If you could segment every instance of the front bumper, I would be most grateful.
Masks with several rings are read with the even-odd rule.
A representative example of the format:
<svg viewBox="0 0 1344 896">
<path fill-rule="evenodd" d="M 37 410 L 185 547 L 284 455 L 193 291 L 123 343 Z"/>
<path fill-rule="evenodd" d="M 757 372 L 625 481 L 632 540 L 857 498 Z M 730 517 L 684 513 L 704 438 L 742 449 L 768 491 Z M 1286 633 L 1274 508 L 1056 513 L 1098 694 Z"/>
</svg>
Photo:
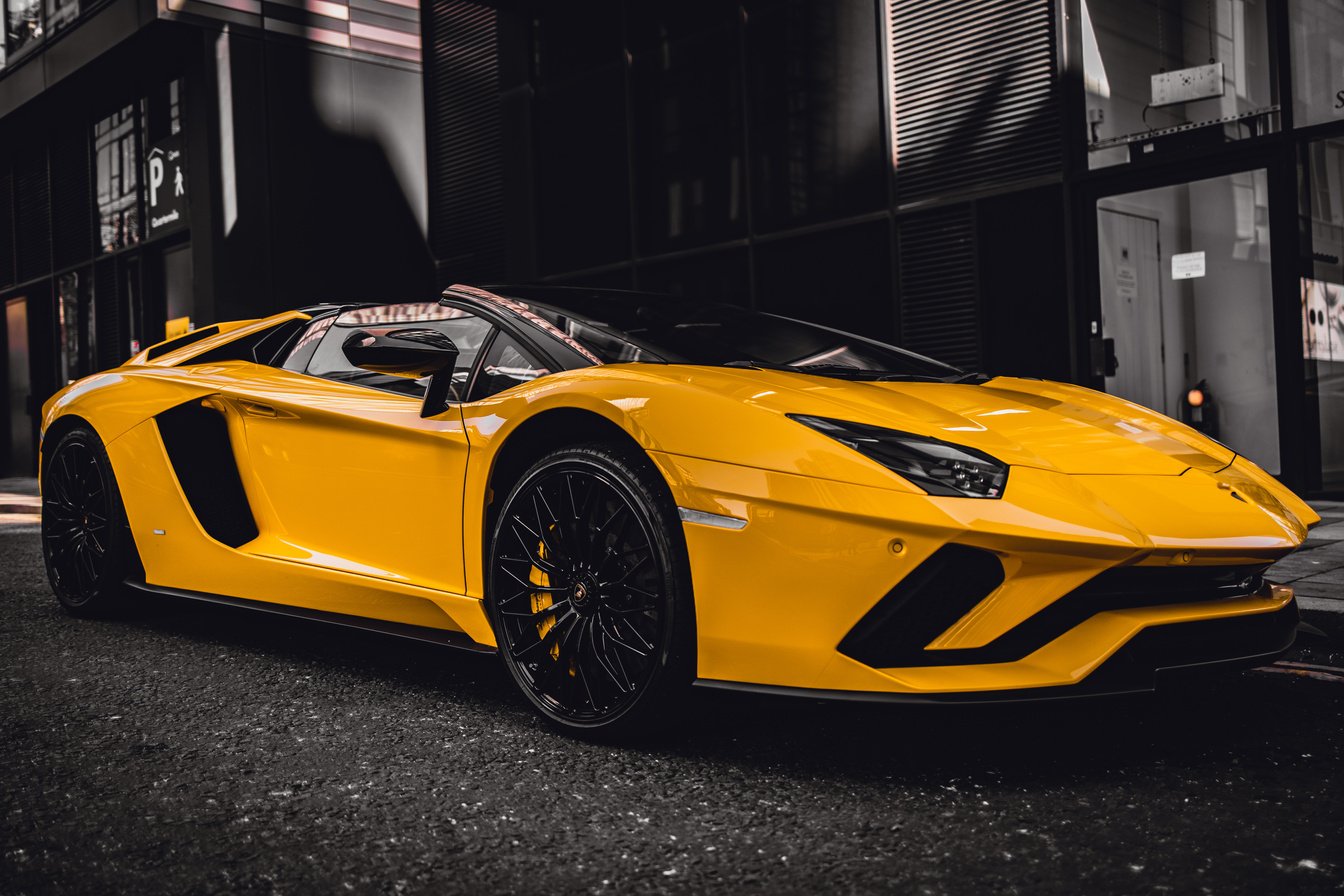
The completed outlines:
<svg viewBox="0 0 1344 896">
<path fill-rule="evenodd" d="M 1079 683 L 1067 686 L 1024 687 L 982 691 L 939 692 L 864 691 L 785 687 L 697 678 L 696 687 L 769 695 L 871 703 L 930 704 L 981 704 L 1049 701 L 1153 692 L 1163 679 L 1187 673 L 1227 672 L 1269 664 L 1293 646 L 1300 622 L 1295 600 L 1278 610 L 1251 616 L 1159 625 L 1141 631 Z"/>
<path fill-rule="evenodd" d="M 1218 600 L 1142 602 L 1085 614 L 1022 653 L 998 654 L 993 647 L 1103 572 L 1120 567 L 1144 568 L 1265 566 L 1299 546 L 1306 529 L 1273 507 L 1232 498 L 1213 476 L 1192 470 L 1181 476 L 1074 476 L 1015 467 L 1003 499 L 936 498 L 655 453 L 680 505 L 749 520 L 739 531 L 685 523 L 696 601 L 699 680 L 707 686 L 741 686 L 873 699 L 983 700 L 1150 690 L 1159 670 L 1211 664 L 1260 663 L 1290 647 L 1298 616 L 1291 589 L 1277 586 Z M 921 648 L 924 659 L 893 665 L 861 662 L 840 649 L 846 637 L 884 596 L 948 544 L 990 552 L 1002 563 L 1003 580 Z"/>
</svg>

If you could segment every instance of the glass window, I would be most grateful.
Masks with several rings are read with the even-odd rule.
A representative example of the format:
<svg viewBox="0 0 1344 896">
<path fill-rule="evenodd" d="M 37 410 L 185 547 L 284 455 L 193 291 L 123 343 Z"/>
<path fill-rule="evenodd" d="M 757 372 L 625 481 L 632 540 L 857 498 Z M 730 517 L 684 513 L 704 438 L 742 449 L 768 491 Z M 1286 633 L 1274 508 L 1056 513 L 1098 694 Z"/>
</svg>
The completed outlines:
<svg viewBox="0 0 1344 896">
<path fill-rule="evenodd" d="M 1097 209 L 1102 337 L 1112 341 L 1114 362 L 1104 379 L 1107 391 L 1187 422 L 1276 474 L 1280 469 L 1267 180 L 1265 169 L 1102 199 Z"/>
<path fill-rule="evenodd" d="M 575 16 L 572 10 L 547 10 L 544 4 L 538 4 L 533 22 L 534 68 L 535 81 L 541 89 L 551 89 L 593 72 L 613 67 L 619 68 L 623 61 L 622 11 L 618 0 L 586 0 L 585 15 Z"/>
<path fill-rule="evenodd" d="M 535 102 L 537 134 L 538 247 L 542 271 L 553 272 L 589 268 L 628 258 L 630 251 L 629 185 L 624 82 L 621 67 L 613 65 L 539 92 Z"/>
<path fill-rule="evenodd" d="M 46 0 L 46 32 L 50 34 L 56 33 L 74 21 L 79 16 L 79 0 Z"/>
<path fill-rule="evenodd" d="M 140 242 L 140 229 L 138 209 L 139 187 L 139 158 L 135 129 L 135 111 L 133 106 L 128 106 L 97 123 L 94 128 L 94 142 L 96 165 L 96 191 L 99 220 L 100 243 L 103 252 L 110 252 Z"/>
<path fill-rule="evenodd" d="M 290 349 L 287 355 L 278 365 L 282 368 L 298 372 L 305 372 L 318 346 L 335 321 L 337 315 L 333 314 L 312 321 Z"/>
<path fill-rule="evenodd" d="M 621 8 L 617 0 L 588 0 L 580 17 L 563 4 L 538 4 L 533 26 L 536 148 L 538 253 L 541 269 L 548 273 L 592 268 L 630 257 L 630 225 L 625 66 Z"/>
<path fill-rule="evenodd" d="M 896 309 L 892 298 L 891 239 L 888 221 L 879 221 L 766 242 L 757 246 L 757 285 L 761 309 L 857 331 L 879 339 L 891 339 Z"/>
<path fill-rule="evenodd" d="M 311 375 L 422 398 L 430 378 L 412 379 L 363 370 L 350 364 L 343 352 L 343 344 L 355 330 L 365 330 L 377 336 L 408 327 L 436 329 L 448 336 L 458 349 L 459 355 L 452 376 L 453 383 L 449 395 L 450 400 L 460 401 L 482 346 L 492 328 L 491 324 L 463 310 L 431 303 L 408 303 L 354 309 L 314 322 L 310 330 L 301 337 L 282 366 L 287 369 L 303 371 Z"/>
<path fill-rule="evenodd" d="M 490 397 L 511 387 L 546 375 L 552 372 L 544 366 L 510 334 L 500 331 L 493 341 L 485 357 L 472 389 L 472 401 Z"/>
<path fill-rule="evenodd" d="M 744 126 L 738 5 L 704 0 L 629 4 L 629 43 L 633 58 L 633 135 L 636 164 L 639 252 L 646 255 L 707 244 L 744 235 L 746 219 L 744 196 Z"/>
<path fill-rule="evenodd" d="M 91 356 L 89 337 L 92 332 L 91 320 L 87 319 L 92 310 L 92 304 L 87 297 L 88 286 L 85 278 L 72 271 L 57 277 L 57 317 L 62 375 L 66 383 L 75 381 L 88 372 L 87 358 Z"/>
<path fill-rule="evenodd" d="M 828 0 L 760 0 L 747 4 L 748 106 L 751 131 L 753 222 L 758 230 L 782 229 L 826 218 L 844 217 L 882 207 L 886 201 L 878 41 L 873 6 L 865 3 L 835 3 Z"/>
<path fill-rule="evenodd" d="M 43 36 L 43 28 L 41 18 L 42 0 L 6 0 L 6 33 L 5 46 L 10 60 L 23 49 L 31 45 Z"/>
<path fill-rule="evenodd" d="M 897 378 L 940 379 L 960 376 L 961 370 L 874 340 L 801 321 L 753 312 L 734 305 L 691 301 L 670 296 L 538 287 L 510 290 L 519 305 L 575 338 L 605 363 L 637 361 L 714 365 L 738 363 L 744 366 L 786 366 L 817 374 L 873 379 L 875 374 Z"/>
<path fill-rule="evenodd" d="M 1271 77 L 1266 0 L 1080 0 L 1089 163 L 1092 168 L 1121 163 L 1171 144 L 1219 142 L 1252 136 L 1277 128 L 1277 118 L 1269 108 L 1277 102 Z"/>
<path fill-rule="evenodd" d="M 181 79 L 175 79 L 158 85 L 150 90 L 142 102 L 142 119 L 146 144 L 151 146 L 165 138 L 180 133 L 182 128 Z"/>
<path fill-rule="evenodd" d="M 1290 39 L 1293 69 L 1292 73 L 1293 113 L 1295 126 L 1303 126 L 1344 119 L 1344 0 L 1289 0 Z"/>
<path fill-rule="evenodd" d="M 641 263 L 639 270 L 640 288 L 648 291 L 690 296 L 703 300 L 712 300 L 744 305 L 750 305 L 750 270 L 747 249 L 729 249 L 678 257 L 671 260 Z"/>
<path fill-rule="evenodd" d="M 1344 139 L 1318 141 L 1307 146 L 1301 207 L 1304 269 L 1300 273 L 1304 346 L 1308 390 L 1315 393 L 1319 417 L 1322 488 L 1333 490 L 1344 488 Z"/>
</svg>

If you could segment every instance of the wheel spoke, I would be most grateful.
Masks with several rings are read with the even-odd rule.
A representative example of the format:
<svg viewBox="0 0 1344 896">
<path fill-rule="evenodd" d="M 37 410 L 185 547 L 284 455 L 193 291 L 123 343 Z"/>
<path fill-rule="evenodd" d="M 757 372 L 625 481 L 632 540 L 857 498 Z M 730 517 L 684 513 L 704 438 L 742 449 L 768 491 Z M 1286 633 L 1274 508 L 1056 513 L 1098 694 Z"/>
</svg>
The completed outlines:
<svg viewBox="0 0 1344 896">
<path fill-rule="evenodd" d="M 502 562 L 508 562 L 517 563 L 528 566 L 535 566 L 543 572 L 552 575 L 558 574 L 561 572 L 560 568 L 552 563 L 548 560 L 539 556 L 525 557 L 518 557 L 505 555 L 501 555 L 498 559 Z"/>
<path fill-rule="evenodd" d="M 518 583 L 524 586 L 525 590 L 537 592 L 556 593 L 568 590 L 568 589 L 560 586 L 540 585 L 522 577 L 512 570 L 506 567 L 500 567 L 500 571 L 503 572 L 512 578 Z"/>
<path fill-rule="evenodd" d="M 639 561 L 626 567 L 621 574 L 619 578 L 612 580 L 604 584 L 610 586 L 614 586 L 631 587 L 625 584 L 630 576 L 638 570 L 647 562 L 651 559 L 651 554 L 643 556 Z"/>
<path fill-rule="evenodd" d="M 505 604 L 528 592 L 521 592 L 506 601 L 500 601 L 500 613 L 505 616 L 529 619 L 539 619 L 546 614 L 554 612 L 560 608 L 569 606 L 568 599 L 558 601 L 538 610 L 519 611 L 501 609 Z"/>
<path fill-rule="evenodd" d="M 77 544 L 75 552 L 76 566 L 79 581 L 84 588 L 91 588 L 96 578 L 96 572 L 93 566 L 92 559 L 83 542 Z"/>
<path fill-rule="evenodd" d="M 610 625 L 603 623 L 603 629 L 612 643 L 628 650 L 640 657 L 647 657 L 652 650 L 654 645 L 648 643 L 629 621 L 617 616 L 609 620 Z M 640 648 L 626 641 L 618 624 L 623 622 L 639 642 Z"/>
<path fill-rule="evenodd" d="M 599 505 L 596 499 L 601 486 L 596 479 L 589 478 L 587 487 L 580 505 L 574 507 L 574 521 L 573 525 L 576 539 L 582 543 L 583 547 L 590 555 L 594 553 L 594 549 L 597 544 L 597 534 L 592 524 L 593 516 L 597 511 Z"/>
<path fill-rule="evenodd" d="M 552 642 L 563 625 L 570 624 L 570 620 L 576 617 L 572 610 L 567 612 L 556 621 L 547 631 L 545 635 L 538 637 L 535 641 L 520 649 L 515 649 L 512 655 L 515 660 L 521 660 L 534 652 L 538 647 L 545 645 L 548 653 Z"/>
<path fill-rule="evenodd" d="M 624 681 L 614 665 L 610 661 L 604 649 L 599 643 L 599 637 L 605 638 L 604 634 L 597 625 L 595 618 L 591 617 L 585 620 L 588 635 L 586 655 L 602 672 L 609 683 L 618 692 L 618 697 L 625 694 L 631 689 L 628 681 Z"/>
<path fill-rule="evenodd" d="M 546 504 L 544 495 L 539 488 L 532 493 L 532 503 L 538 526 L 538 536 L 548 555 L 563 559 L 569 559 L 568 551 L 560 550 L 550 537 L 553 534 L 559 535 L 560 531 L 555 518 L 547 507 L 549 522 L 543 521 L 541 508 L 537 501 L 539 497 L 542 504 Z"/>
<path fill-rule="evenodd" d="M 574 664 L 576 675 L 583 687 L 589 705 L 595 713 L 599 708 L 588 680 L 583 663 L 576 660 Z"/>
</svg>

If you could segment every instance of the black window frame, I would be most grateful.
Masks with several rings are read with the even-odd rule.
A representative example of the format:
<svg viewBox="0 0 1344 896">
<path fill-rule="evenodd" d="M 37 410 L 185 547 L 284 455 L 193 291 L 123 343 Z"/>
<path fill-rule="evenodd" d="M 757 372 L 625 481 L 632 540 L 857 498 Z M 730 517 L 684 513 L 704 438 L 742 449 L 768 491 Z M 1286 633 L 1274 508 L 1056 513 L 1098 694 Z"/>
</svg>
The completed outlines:
<svg viewBox="0 0 1344 896">
<path fill-rule="evenodd" d="M 466 312 L 489 324 L 491 328 L 481 343 L 481 347 L 471 366 L 462 390 L 463 399 L 445 398 L 446 405 L 459 406 L 481 400 L 473 396 L 484 359 L 491 349 L 500 331 L 505 331 L 541 365 L 550 371 L 547 375 L 574 368 L 561 362 L 553 352 L 546 351 L 544 346 L 505 315 L 488 306 L 467 300 L 443 298 L 438 304 Z M 311 356 L 301 370 L 283 366 L 283 359 L 279 356 L 299 342 L 310 329 L 326 319 L 334 319 L 346 311 L 367 306 L 350 305 L 335 308 L 313 316 L 293 338 L 290 344 L 281 348 L 270 367 L 328 382 L 340 382 L 369 389 L 383 394 L 399 396 L 417 404 L 423 402 L 423 396 L 416 397 L 365 382 L 336 380 L 308 372 Z M 392 303 L 386 305 L 417 303 Z"/>
<path fill-rule="evenodd" d="M 461 404 L 471 404 L 493 398 L 515 387 L 511 386 L 488 395 L 478 395 L 477 390 L 483 371 L 486 359 L 492 351 L 501 333 L 506 333 L 522 351 L 529 355 L 531 362 L 547 370 L 547 372 L 536 377 L 532 381 L 542 379 L 562 370 L 547 365 L 538 353 L 533 351 L 530 344 L 525 344 L 521 338 L 512 331 L 496 325 L 482 345 L 474 368 L 464 393 L 467 397 Z M 514 385 L 522 385 L 521 382 Z"/>
<path fill-rule="evenodd" d="M 507 331 L 515 340 L 528 349 L 553 373 L 576 369 L 585 365 L 575 365 L 554 350 L 554 346 L 547 346 L 546 339 L 554 340 L 537 327 L 530 325 L 524 326 L 507 313 L 487 303 L 454 295 L 446 295 L 440 301 L 441 305 L 468 311 L 492 322 L 499 329 Z M 482 357 L 489 347 L 483 344 Z"/>
</svg>

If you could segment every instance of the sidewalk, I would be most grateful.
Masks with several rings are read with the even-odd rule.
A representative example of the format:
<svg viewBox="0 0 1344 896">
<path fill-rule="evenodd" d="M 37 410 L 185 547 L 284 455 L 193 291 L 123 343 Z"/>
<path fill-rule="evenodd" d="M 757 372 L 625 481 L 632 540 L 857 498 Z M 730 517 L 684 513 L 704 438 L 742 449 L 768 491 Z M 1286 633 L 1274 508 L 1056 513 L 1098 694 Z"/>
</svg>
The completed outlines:
<svg viewBox="0 0 1344 896">
<path fill-rule="evenodd" d="M 1273 581 L 1290 585 L 1295 589 L 1301 609 L 1344 613 L 1344 502 L 1326 501 L 1312 501 L 1311 505 L 1323 519 L 1311 532 L 1303 548 L 1273 566 L 1267 575 Z"/>
<path fill-rule="evenodd" d="M 1272 581 L 1292 585 L 1298 597 L 1301 609 L 1344 613 L 1344 502 L 1316 501 L 1311 504 L 1322 517 L 1321 523 L 1316 526 L 1302 549 L 1272 567 L 1268 575 Z M 30 478 L 0 479 L 0 532 L 37 532 L 40 520 L 36 481 Z"/>
<path fill-rule="evenodd" d="M 19 531 L 28 531 L 37 532 L 40 522 L 40 507 L 36 480 L 31 478 L 0 478 L 0 531 L 10 532 Z"/>
</svg>

